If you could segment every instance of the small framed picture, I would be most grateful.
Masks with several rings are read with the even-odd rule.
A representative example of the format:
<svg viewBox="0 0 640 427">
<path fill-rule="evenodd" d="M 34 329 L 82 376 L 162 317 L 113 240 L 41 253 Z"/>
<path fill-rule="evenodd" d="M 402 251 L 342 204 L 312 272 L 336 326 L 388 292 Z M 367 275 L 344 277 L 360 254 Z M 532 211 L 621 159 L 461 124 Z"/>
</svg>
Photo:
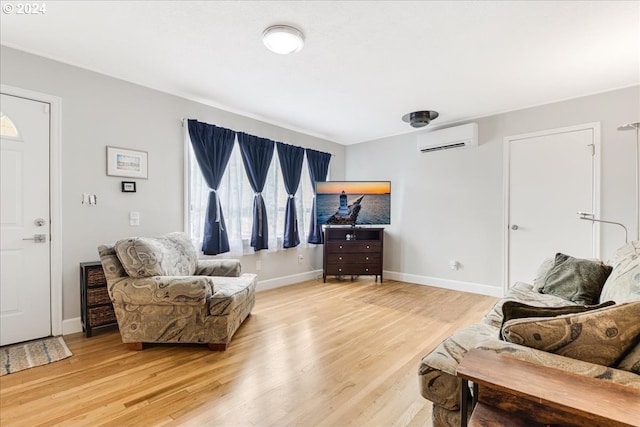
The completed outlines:
<svg viewBox="0 0 640 427">
<path fill-rule="evenodd" d="M 130 181 L 122 181 L 121 184 L 121 191 L 124 192 L 136 192 L 136 182 Z"/>
<path fill-rule="evenodd" d="M 148 152 L 132 150 L 109 146 L 107 146 L 107 175 L 112 176 L 118 176 L 123 177 L 148 179 Z"/>
</svg>

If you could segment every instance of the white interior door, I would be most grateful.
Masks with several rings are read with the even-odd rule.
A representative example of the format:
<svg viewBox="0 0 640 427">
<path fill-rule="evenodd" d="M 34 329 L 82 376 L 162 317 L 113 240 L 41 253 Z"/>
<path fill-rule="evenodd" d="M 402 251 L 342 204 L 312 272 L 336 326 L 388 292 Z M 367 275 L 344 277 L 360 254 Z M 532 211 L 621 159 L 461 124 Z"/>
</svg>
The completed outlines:
<svg viewBox="0 0 640 427">
<path fill-rule="evenodd" d="M 0 109 L 2 113 L 1 150 L 1 160 L 0 266 L 0 345 L 4 345 L 49 336 L 51 332 L 50 225 L 49 162 L 50 130 L 49 104 L 2 94 L 0 100 Z"/>
<path fill-rule="evenodd" d="M 591 221 L 579 220 L 578 211 L 595 213 L 597 208 L 596 197 L 596 158 L 599 130 L 596 124 L 548 131 L 506 139 L 508 185 L 508 217 L 507 286 L 511 286 L 518 281 L 531 283 L 537 268 L 544 259 L 560 252 L 579 258 L 589 258 L 594 256 L 595 240 L 595 228 Z"/>
</svg>

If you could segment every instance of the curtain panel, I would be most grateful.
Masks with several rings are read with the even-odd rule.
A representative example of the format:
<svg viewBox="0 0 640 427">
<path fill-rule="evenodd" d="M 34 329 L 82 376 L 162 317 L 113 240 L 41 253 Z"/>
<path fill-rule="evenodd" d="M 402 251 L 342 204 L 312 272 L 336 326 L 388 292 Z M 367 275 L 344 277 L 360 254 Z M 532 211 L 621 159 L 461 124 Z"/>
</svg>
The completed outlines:
<svg viewBox="0 0 640 427">
<path fill-rule="evenodd" d="M 205 255 L 214 255 L 229 252 L 229 241 L 226 229 L 222 207 L 217 192 L 219 185 L 232 152 L 236 135 L 234 131 L 227 129 L 189 119 L 188 124 L 189 135 L 195 156 L 203 176 L 210 190 L 205 220 L 202 250 Z"/>
<path fill-rule="evenodd" d="M 306 152 L 308 168 L 314 195 L 312 206 L 308 239 L 308 243 L 321 244 L 324 242 L 322 230 L 321 226 L 317 223 L 316 206 L 316 190 L 315 186 L 317 181 L 325 181 L 327 177 L 329 165 L 331 158 L 331 154 L 318 151 L 306 148 Z"/>
<path fill-rule="evenodd" d="M 304 148 L 286 144 L 280 142 L 276 142 L 276 146 L 285 188 L 288 196 L 286 204 L 283 243 L 283 248 L 289 248 L 298 246 L 300 242 L 296 210 L 295 195 L 299 187 L 304 157 Z"/>
<path fill-rule="evenodd" d="M 237 136 L 241 154 L 248 180 L 254 192 L 253 215 L 253 225 L 251 237 L 251 246 L 257 251 L 264 249 L 268 249 L 268 225 L 267 212 L 262 194 L 273 155 L 274 151 L 274 141 L 239 132 Z"/>
</svg>

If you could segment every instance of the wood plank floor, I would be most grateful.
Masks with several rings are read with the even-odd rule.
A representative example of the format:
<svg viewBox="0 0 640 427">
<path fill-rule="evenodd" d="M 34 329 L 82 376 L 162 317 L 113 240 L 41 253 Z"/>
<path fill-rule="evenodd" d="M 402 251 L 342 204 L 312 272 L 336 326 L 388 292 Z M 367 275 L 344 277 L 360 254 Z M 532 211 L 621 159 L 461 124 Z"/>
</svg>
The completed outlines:
<svg viewBox="0 0 640 427">
<path fill-rule="evenodd" d="M 417 371 L 420 359 L 453 331 L 479 320 L 495 302 L 495 298 L 387 280 L 381 285 L 368 278 L 361 278 L 353 282 L 331 279 L 325 284 L 320 280 L 259 292 L 252 315 L 237 332 L 226 352 L 210 352 L 205 345 L 150 345 L 140 352 L 128 351 L 116 331 L 106 331 L 88 339 L 81 333 L 64 336 L 74 356 L 59 362 L 0 377 L 0 425 L 5 426 L 154 426 L 158 425 L 219 426 L 431 426 L 431 404 L 419 395 Z"/>
</svg>

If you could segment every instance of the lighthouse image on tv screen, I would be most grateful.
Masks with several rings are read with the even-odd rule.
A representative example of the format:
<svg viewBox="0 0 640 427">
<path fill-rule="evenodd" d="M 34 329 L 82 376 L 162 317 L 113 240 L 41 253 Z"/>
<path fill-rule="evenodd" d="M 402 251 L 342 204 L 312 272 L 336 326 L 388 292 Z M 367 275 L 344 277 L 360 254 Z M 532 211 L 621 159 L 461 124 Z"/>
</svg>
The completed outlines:
<svg viewBox="0 0 640 427">
<path fill-rule="evenodd" d="M 316 183 L 316 210 L 318 223 L 322 225 L 381 225 L 390 224 L 390 217 L 391 185 L 390 181 L 327 181 Z"/>
</svg>

